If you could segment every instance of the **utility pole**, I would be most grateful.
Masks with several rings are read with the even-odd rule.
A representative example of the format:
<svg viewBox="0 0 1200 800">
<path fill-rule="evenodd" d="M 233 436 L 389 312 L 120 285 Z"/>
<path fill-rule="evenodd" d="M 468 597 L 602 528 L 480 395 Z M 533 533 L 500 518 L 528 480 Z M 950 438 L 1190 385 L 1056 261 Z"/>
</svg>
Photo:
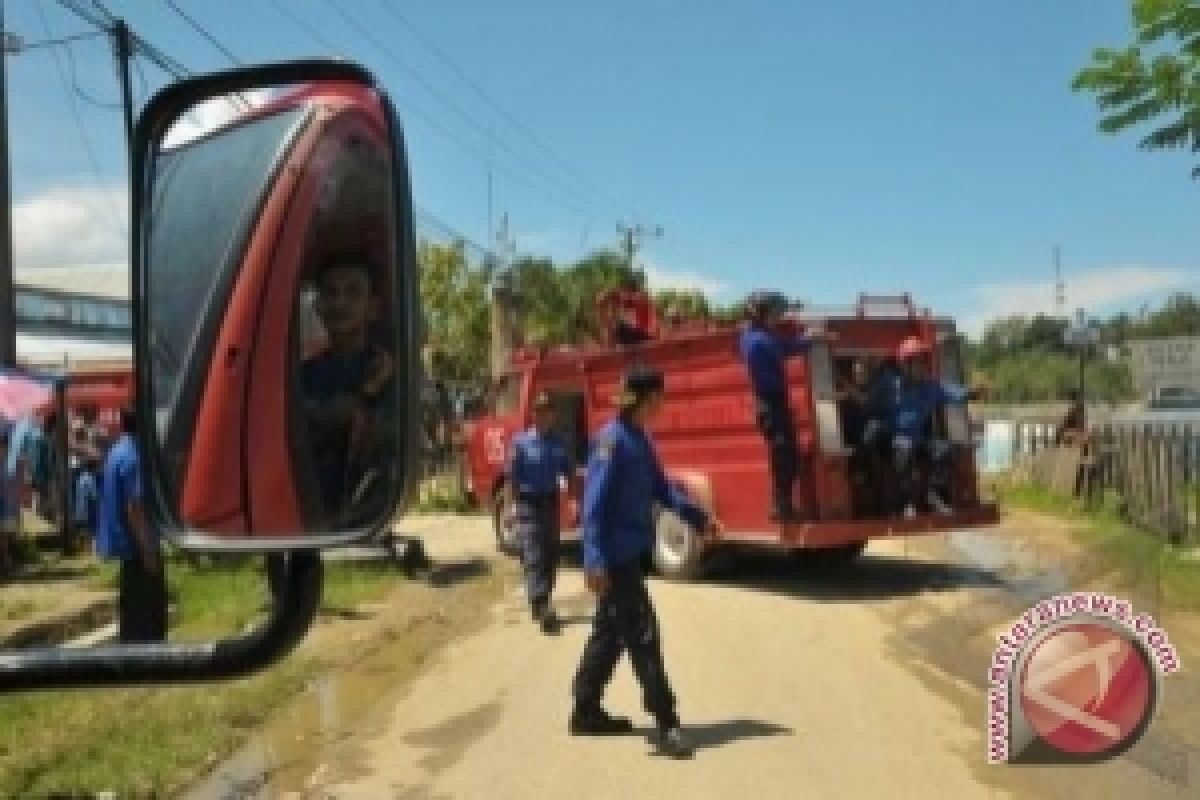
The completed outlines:
<svg viewBox="0 0 1200 800">
<path fill-rule="evenodd" d="M 510 236 L 508 216 L 506 212 L 501 217 L 499 229 L 496 234 L 491 259 L 493 263 L 493 278 L 491 312 L 491 371 L 493 379 L 504 373 L 508 367 L 512 350 L 516 343 L 517 319 L 519 299 L 515 294 L 511 269 L 515 254 L 515 244 Z"/>
<path fill-rule="evenodd" d="M 620 249 L 625 258 L 627 267 L 631 273 L 637 272 L 635 260 L 637 251 L 641 248 L 644 239 L 648 237 L 659 238 L 663 237 L 663 228 L 659 226 L 646 227 L 639 223 L 631 226 L 623 223 L 618 223 L 617 230 L 620 240 Z"/>
<path fill-rule="evenodd" d="M 134 114 L 130 72 L 133 53 L 133 36 L 126 22 L 122 19 L 117 19 L 112 31 L 113 43 L 117 64 L 117 72 L 121 90 L 124 121 L 126 132 L 128 155 L 132 157 Z"/>
<path fill-rule="evenodd" d="M 14 44 L 10 42 L 10 35 L 4 26 L 4 2 L 0 0 L 0 34 L 3 38 L 0 56 L 0 367 L 15 367 L 17 362 L 12 238 L 11 233 L 11 192 L 7 108 L 7 61 L 9 53 L 14 51 Z"/>
</svg>

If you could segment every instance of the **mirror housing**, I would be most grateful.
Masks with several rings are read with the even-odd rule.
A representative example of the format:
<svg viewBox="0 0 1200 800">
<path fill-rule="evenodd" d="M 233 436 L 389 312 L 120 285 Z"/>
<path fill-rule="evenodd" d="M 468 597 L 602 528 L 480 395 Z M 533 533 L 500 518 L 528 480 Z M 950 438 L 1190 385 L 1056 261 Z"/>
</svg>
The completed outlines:
<svg viewBox="0 0 1200 800">
<path fill-rule="evenodd" d="M 402 136 L 391 103 L 366 70 L 346 62 L 308 61 L 239 70 L 180 82 L 154 96 L 137 124 L 132 166 L 134 352 L 137 368 L 137 401 L 148 516 L 153 524 L 180 547 L 202 550 L 281 551 L 341 545 L 373 535 L 386 526 L 409 492 L 416 469 L 420 323 L 415 242 Z M 366 274 L 369 313 L 346 307 L 346 283 Z M 390 377 L 369 404 L 361 398 L 379 360 L 389 362 Z M 344 345 L 347 316 L 355 314 L 358 328 Z M 354 436 L 370 455 L 351 454 Z"/>
</svg>

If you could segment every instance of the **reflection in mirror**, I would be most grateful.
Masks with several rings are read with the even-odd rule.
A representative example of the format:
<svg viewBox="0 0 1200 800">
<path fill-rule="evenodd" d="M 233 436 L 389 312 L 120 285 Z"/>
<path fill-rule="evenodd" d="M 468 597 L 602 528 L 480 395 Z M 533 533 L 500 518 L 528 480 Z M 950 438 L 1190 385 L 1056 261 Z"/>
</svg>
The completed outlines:
<svg viewBox="0 0 1200 800">
<path fill-rule="evenodd" d="M 371 528 L 381 523 L 393 506 L 400 469 L 397 413 L 401 400 L 398 373 L 406 368 L 393 315 L 400 311 L 394 171 L 389 120 L 375 93 L 356 84 L 326 83 L 249 89 L 196 102 L 166 126 L 148 170 L 149 202 L 143 232 L 143 283 L 148 309 L 143 338 L 149 365 L 148 388 L 156 422 L 153 438 L 158 493 L 169 517 L 190 531 L 221 537 L 288 537 Z"/>
</svg>

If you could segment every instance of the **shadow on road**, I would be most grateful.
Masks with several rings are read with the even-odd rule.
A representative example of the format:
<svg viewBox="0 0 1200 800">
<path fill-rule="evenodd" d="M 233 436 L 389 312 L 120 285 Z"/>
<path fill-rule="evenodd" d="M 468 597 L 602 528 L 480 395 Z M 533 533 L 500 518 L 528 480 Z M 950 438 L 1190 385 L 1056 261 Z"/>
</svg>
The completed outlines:
<svg viewBox="0 0 1200 800">
<path fill-rule="evenodd" d="M 593 621 L 593 615 L 589 613 L 571 613 L 567 614 L 560 614 L 558 618 L 560 625 L 563 627 L 574 625 L 591 625 Z"/>
<path fill-rule="evenodd" d="M 425 573 L 425 581 L 430 585 L 437 588 L 446 588 L 462 582 L 482 577 L 490 574 L 491 568 L 487 560 L 481 557 L 473 557 L 464 560 L 433 563 Z"/>
<path fill-rule="evenodd" d="M 774 592 L 821 602 L 857 602 L 887 599 L 930 591 L 944 591 L 965 588 L 1002 588 L 1007 584 L 993 571 L 950 562 L 918 560 L 901 557 L 865 554 L 853 563 L 842 568 L 823 572 L 797 563 L 795 557 L 772 554 L 740 554 L 714 566 L 712 573 L 706 580 L 711 583 Z"/>
<path fill-rule="evenodd" d="M 697 751 L 725 746 L 739 741 L 784 735 L 789 736 L 794 733 L 791 728 L 773 723 L 752 719 L 736 719 L 723 721 L 704 723 L 685 723 L 684 727 L 689 739 Z M 646 728 L 645 733 L 649 736 L 653 731 Z"/>
</svg>

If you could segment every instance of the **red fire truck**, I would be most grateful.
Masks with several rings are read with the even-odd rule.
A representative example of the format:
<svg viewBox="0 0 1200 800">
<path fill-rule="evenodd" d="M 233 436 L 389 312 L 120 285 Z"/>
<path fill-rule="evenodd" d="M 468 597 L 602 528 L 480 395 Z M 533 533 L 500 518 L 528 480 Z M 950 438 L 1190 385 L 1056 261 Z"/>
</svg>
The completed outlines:
<svg viewBox="0 0 1200 800">
<path fill-rule="evenodd" d="M 512 553 L 517 547 L 504 497 L 504 467 L 511 437 L 530 423 L 530 405 L 537 391 L 549 392 L 558 410 L 559 431 L 583 471 L 592 434 L 616 413 L 613 401 L 622 372 L 633 363 L 653 364 L 666 374 L 666 402 L 650 431 L 669 476 L 717 514 L 725 529 L 718 539 L 700 539 L 669 512 L 660 513 L 654 561 L 661 574 L 684 578 L 698 576 L 710 549 L 733 543 L 791 549 L 819 549 L 829 563 L 849 562 L 861 552 L 869 539 L 936 532 L 990 524 L 998 518 L 995 506 L 982 501 L 978 490 L 971 424 L 965 407 L 948 407 L 936 422 L 939 434 L 953 445 L 952 513 L 899 518 L 862 515 L 854 491 L 872 491 L 851 473 L 851 453 L 843 438 L 835 393 L 836 382 L 850 371 L 855 360 L 887 357 L 905 337 L 918 336 L 930 347 L 932 373 L 945 380 L 962 381 L 963 367 L 953 321 L 919 310 L 908 297 L 863 297 L 854 306 L 841 310 L 799 309 L 788 316 L 797 328 L 814 327 L 833 332 L 832 343 L 817 343 L 806 357 L 789 359 L 790 398 L 803 465 L 795 500 L 804 522 L 779 524 L 768 520 L 770 485 L 765 444 L 755 424 L 754 405 L 744 365 L 737 354 L 738 326 L 725 325 L 669 331 L 636 347 L 564 347 L 550 350 L 522 349 L 513 354 L 510 369 L 494 385 L 490 414 L 470 421 L 466 434 L 467 489 L 479 503 L 491 505 L 499 548 Z M 562 496 L 564 539 L 578 538 L 578 480 Z"/>
</svg>

